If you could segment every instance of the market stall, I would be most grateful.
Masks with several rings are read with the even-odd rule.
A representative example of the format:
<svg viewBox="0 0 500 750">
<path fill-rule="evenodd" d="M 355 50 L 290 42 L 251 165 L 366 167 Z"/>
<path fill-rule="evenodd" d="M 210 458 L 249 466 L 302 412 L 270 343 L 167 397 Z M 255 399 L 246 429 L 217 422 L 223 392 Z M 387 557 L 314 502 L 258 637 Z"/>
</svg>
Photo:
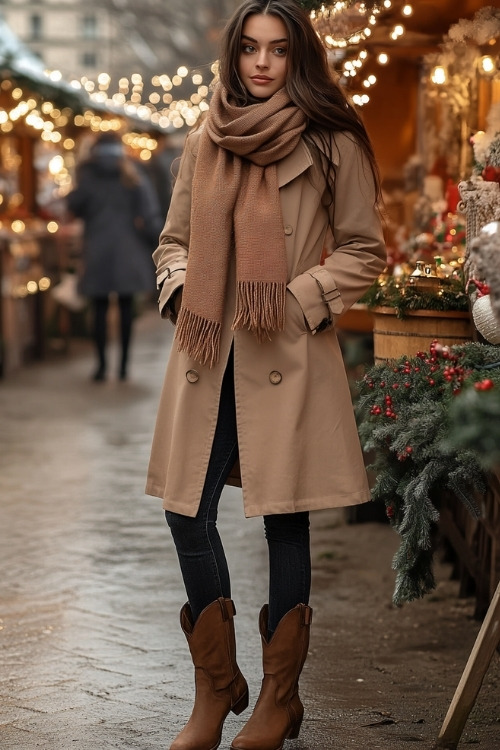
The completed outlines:
<svg viewBox="0 0 500 750">
<path fill-rule="evenodd" d="M 0 21 L 0 287 L 2 291 L 0 309 L 0 377 L 13 372 L 27 362 L 44 357 L 48 348 L 65 350 L 74 331 L 85 326 L 84 321 L 75 319 L 76 307 L 64 296 L 66 287 L 53 289 L 77 269 L 80 251 L 81 225 L 67 217 L 64 199 L 73 182 L 76 164 L 85 154 L 96 133 L 108 130 L 119 131 L 131 153 L 138 158 L 149 156 L 156 147 L 158 134 L 164 130 L 161 124 L 145 121 L 134 111 L 126 111 L 119 103 L 93 96 L 78 82 L 66 83 L 58 74 L 45 72 L 39 59 L 22 46 L 4 22 Z"/>
<path fill-rule="evenodd" d="M 466 425 L 470 436 L 473 420 L 482 416 L 476 402 L 489 392 L 499 393 L 500 325 L 493 306 L 487 266 L 478 264 L 473 251 L 484 228 L 500 218 L 500 9 L 491 7 L 480 10 L 471 21 L 460 21 L 450 29 L 440 54 L 425 58 L 430 77 L 425 79 L 424 120 L 427 149 L 424 160 L 415 160 L 411 168 L 419 176 L 423 192 L 411 191 L 412 223 L 409 232 L 394 233 L 391 262 L 365 299 L 375 316 L 375 366 L 367 371 L 360 393 L 359 410 L 360 430 L 366 450 L 376 453 L 374 498 L 385 501 L 387 516 L 401 535 L 401 548 L 394 562 L 397 573 L 395 600 L 400 603 L 425 594 L 432 589 L 432 552 L 437 531 L 453 551 L 462 594 L 476 596 L 476 616 L 483 619 L 500 579 L 500 490 L 498 462 L 486 465 L 484 444 L 456 443 L 460 425 Z M 483 412 L 482 432 L 492 437 L 488 424 L 495 412 L 490 402 L 489 416 Z M 494 277 L 498 274 L 498 259 L 490 255 Z M 468 327 L 453 328 L 462 319 Z M 424 329 L 423 322 L 435 321 Z"/>
<path fill-rule="evenodd" d="M 48 291 L 52 285 L 54 269 L 58 267 L 61 248 L 58 236 L 57 207 L 44 215 L 44 204 L 53 202 L 51 192 L 57 180 L 62 181 L 68 176 L 60 167 L 61 151 L 70 152 L 74 144 L 70 124 L 75 113 L 82 111 L 83 102 L 79 94 L 67 84 L 52 80 L 42 71 L 40 61 L 23 48 L 8 27 L 2 22 L 0 28 L 0 272 L 2 295 L 0 309 L 0 376 L 16 369 L 25 361 L 43 356 L 45 349 L 45 310 Z"/>
<path fill-rule="evenodd" d="M 474 335 L 463 271 L 466 249 L 466 220 L 458 183 L 470 178 L 491 192 L 497 189 L 494 163 L 477 165 L 476 155 L 480 153 L 481 133 L 498 127 L 498 109 L 500 105 L 499 40 L 499 8 L 479 5 L 476 13 L 465 19 L 455 20 L 432 51 L 425 53 L 424 17 L 421 21 L 420 47 L 416 42 L 386 50 L 393 58 L 399 52 L 410 61 L 420 50 L 418 82 L 404 92 L 390 76 L 383 94 L 378 94 L 376 85 L 365 115 L 382 169 L 388 255 L 388 268 L 363 302 L 372 312 L 376 307 L 374 344 L 376 361 L 427 348 L 435 333 L 450 344 L 471 339 Z M 409 132 L 414 134 L 414 153 L 406 153 L 405 161 L 399 165 L 400 179 L 395 174 L 391 159 L 397 158 Z M 365 318 L 360 308 L 347 314 L 340 326 L 352 331 L 358 321 L 365 327 Z M 416 93 L 413 125 L 408 121 L 413 105 L 402 98 Z M 384 121 L 394 139 L 378 133 Z M 379 40 L 376 46 L 372 41 L 371 53 L 384 49 Z M 387 121 L 375 115 L 380 111 L 387 113 Z M 396 111 L 390 109 L 397 102 L 405 105 Z M 400 77 L 412 74 L 401 67 Z M 415 16 L 424 9 L 415 5 Z M 375 100 L 381 108 L 372 107 Z"/>
</svg>

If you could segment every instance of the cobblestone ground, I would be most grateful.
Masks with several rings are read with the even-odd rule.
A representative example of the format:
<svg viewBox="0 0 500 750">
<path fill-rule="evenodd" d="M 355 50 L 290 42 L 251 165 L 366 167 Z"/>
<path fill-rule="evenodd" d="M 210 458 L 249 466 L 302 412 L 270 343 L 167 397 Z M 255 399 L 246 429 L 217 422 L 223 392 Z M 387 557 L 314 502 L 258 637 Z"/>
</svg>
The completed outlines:
<svg viewBox="0 0 500 750">
<path fill-rule="evenodd" d="M 2 750 L 45 748 L 52 750 L 166 749 L 189 715 L 192 698 L 192 673 L 177 616 L 184 597 L 176 560 L 159 501 L 145 496 L 143 490 L 153 425 L 172 329 L 149 309 L 138 319 L 134 341 L 130 382 L 91 383 L 92 357 L 88 342 L 73 343 L 69 354 L 28 367 L 0 382 L 0 743 Z M 471 619 L 472 602 L 458 600 L 446 566 L 438 566 L 438 588 L 434 596 L 397 611 L 391 604 L 393 577 L 390 564 L 398 540 L 385 524 L 346 524 L 342 510 L 313 514 L 313 624 L 310 653 L 301 682 L 306 715 L 300 739 L 284 744 L 295 750 L 343 749 L 366 750 L 432 747 L 480 626 Z M 266 598 L 267 566 L 261 519 L 244 520 L 239 490 L 226 489 L 222 500 L 220 522 L 233 578 L 239 659 L 255 701 L 261 677 L 257 615 Z M 488 750 L 500 749 L 499 698 L 500 668 L 495 657 L 461 741 Z M 221 748 L 227 749 L 249 712 L 227 720 Z"/>
</svg>

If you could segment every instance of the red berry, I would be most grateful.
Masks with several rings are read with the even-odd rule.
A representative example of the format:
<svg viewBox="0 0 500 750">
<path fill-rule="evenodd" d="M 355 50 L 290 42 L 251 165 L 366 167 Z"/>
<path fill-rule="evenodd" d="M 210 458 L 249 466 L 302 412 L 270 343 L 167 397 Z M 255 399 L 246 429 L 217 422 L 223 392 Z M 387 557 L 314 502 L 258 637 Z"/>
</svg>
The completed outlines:
<svg viewBox="0 0 500 750">
<path fill-rule="evenodd" d="M 475 383 L 474 386 L 476 390 L 489 390 L 494 387 L 494 382 L 490 379 L 485 379 L 483 380 Z"/>
</svg>

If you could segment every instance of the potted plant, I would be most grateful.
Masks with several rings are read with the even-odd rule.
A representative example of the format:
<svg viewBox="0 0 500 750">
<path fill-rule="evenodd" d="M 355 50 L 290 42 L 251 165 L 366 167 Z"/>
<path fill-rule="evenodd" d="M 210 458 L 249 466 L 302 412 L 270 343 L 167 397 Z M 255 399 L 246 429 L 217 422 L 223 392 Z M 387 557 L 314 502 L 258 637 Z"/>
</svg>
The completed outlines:
<svg viewBox="0 0 500 750">
<path fill-rule="evenodd" d="M 437 338 L 445 345 L 453 345 L 472 339 L 472 328 L 469 310 L 469 299 L 465 289 L 463 274 L 459 272 L 453 276 L 445 279 L 435 276 L 422 278 L 412 275 L 379 277 L 361 300 L 373 313 L 373 336 L 375 362 L 378 363 L 414 353 L 428 347 L 433 339 Z"/>
</svg>

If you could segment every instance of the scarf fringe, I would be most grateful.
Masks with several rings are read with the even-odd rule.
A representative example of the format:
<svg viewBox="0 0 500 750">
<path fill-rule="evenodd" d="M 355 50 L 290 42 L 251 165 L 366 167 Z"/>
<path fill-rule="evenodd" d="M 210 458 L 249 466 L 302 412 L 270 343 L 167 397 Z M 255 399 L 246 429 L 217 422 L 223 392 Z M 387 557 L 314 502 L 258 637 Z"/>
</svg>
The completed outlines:
<svg viewBox="0 0 500 750">
<path fill-rule="evenodd" d="M 236 298 L 236 310 L 232 328 L 233 330 L 245 328 L 254 333 L 260 342 L 271 338 L 268 332 L 276 330 L 283 330 L 285 326 L 285 312 L 286 284 L 282 282 L 241 281 L 237 283 Z"/>
<path fill-rule="evenodd" d="M 176 338 L 178 342 L 178 351 L 186 351 L 188 355 L 203 365 L 208 364 L 211 369 L 219 359 L 220 347 L 221 323 L 209 320 L 183 307 L 180 311 L 176 327 Z"/>
</svg>

